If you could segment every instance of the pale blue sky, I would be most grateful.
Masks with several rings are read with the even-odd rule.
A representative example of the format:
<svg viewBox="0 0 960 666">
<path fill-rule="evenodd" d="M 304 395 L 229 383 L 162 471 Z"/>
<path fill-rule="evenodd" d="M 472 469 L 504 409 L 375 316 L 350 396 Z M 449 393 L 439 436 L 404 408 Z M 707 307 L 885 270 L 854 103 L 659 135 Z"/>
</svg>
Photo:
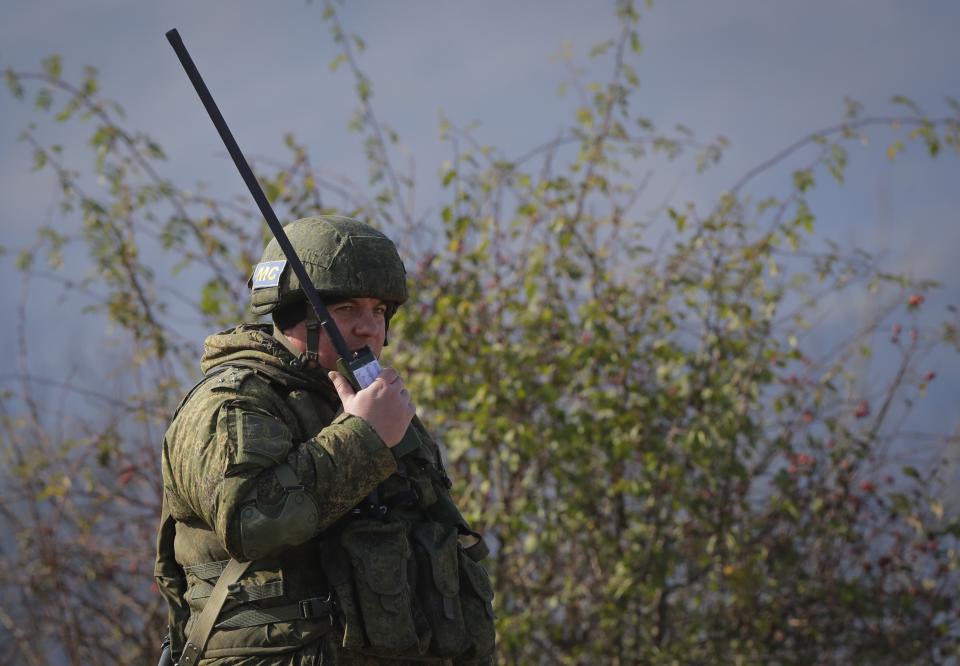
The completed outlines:
<svg viewBox="0 0 960 666">
<path fill-rule="evenodd" d="M 705 138 L 724 133 L 733 143 L 723 163 L 703 178 L 676 168 L 665 169 L 653 192 L 706 203 L 751 167 L 802 135 L 840 120 L 844 95 L 856 98 L 877 114 L 890 112 L 889 96 L 904 93 L 936 116 L 946 114 L 944 94 L 960 98 L 960 3 L 953 0 L 664 0 L 645 13 L 640 29 L 645 51 L 636 66 L 643 85 L 635 108 L 665 127 L 680 121 Z M 292 131 L 310 148 L 319 166 L 348 173 L 362 183 L 365 172 L 357 139 L 344 130 L 353 103 L 347 75 L 327 68 L 335 50 L 316 3 L 171 0 L 153 3 L 112 0 L 5 0 L 0 33 L 0 67 L 36 71 L 43 56 L 62 53 L 68 79 L 89 63 L 99 68 L 103 92 L 124 104 L 130 127 L 148 130 L 168 152 L 167 172 L 189 183 L 200 178 L 221 195 L 244 194 L 243 187 L 163 35 L 170 27 L 178 27 L 244 151 L 251 155 L 282 155 L 282 133 Z M 420 212 L 437 208 L 436 172 L 447 151 L 437 137 L 440 110 L 460 124 L 480 120 L 479 137 L 516 154 L 552 136 L 567 122 L 576 101 L 556 96 L 565 71 L 552 57 L 569 41 L 582 63 L 590 46 L 616 33 L 611 3 L 519 0 L 351 2 L 340 11 L 349 29 L 363 35 L 369 47 L 361 62 L 373 80 L 378 113 L 400 132 L 406 149 L 416 156 Z M 884 255 L 892 269 L 943 280 L 948 286 L 930 307 L 960 300 L 960 276 L 954 266 L 960 245 L 960 170 L 956 156 L 946 155 L 933 164 L 914 146 L 896 165 L 889 164 L 881 141 L 853 150 L 847 186 L 824 185 L 817 197 L 819 234 Z M 70 224 L 51 209 L 56 187 L 48 174 L 30 172 L 31 150 L 15 141 L 18 130 L 36 116 L 3 93 L 0 100 L 0 244 L 14 249 L 29 241 L 40 223 Z M 86 319 L 67 343 L 53 345 L 34 360 L 34 371 L 45 376 L 73 367 L 99 343 L 102 324 Z M 954 355 L 938 369 L 943 389 L 930 398 L 939 429 L 957 428 L 954 396 L 960 385 L 960 368 Z M 76 321 L 74 305 L 39 298 L 29 305 L 30 322 L 37 330 Z M 88 138 L 89 128 L 42 123 L 40 135 L 76 148 Z M 837 316 L 854 323 L 868 305 L 849 301 L 836 305 Z M 0 258 L 3 285 L 18 284 L 10 255 Z M 18 301 L 16 288 L 3 290 L 0 305 L 9 313 Z M 0 325 L 0 345 L 8 349 L 14 337 L 12 323 Z M 783 187 L 790 175 L 782 170 L 762 183 L 767 188 Z M 2 375 L 12 371 L 12 360 L 3 361 Z"/>
</svg>

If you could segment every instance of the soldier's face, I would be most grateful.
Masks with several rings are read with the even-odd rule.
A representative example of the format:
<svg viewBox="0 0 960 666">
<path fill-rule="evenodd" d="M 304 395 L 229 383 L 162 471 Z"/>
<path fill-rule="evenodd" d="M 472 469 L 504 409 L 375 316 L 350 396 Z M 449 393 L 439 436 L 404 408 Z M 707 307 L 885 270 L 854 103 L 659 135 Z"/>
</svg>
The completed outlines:
<svg viewBox="0 0 960 666">
<path fill-rule="evenodd" d="M 356 351 L 368 345 L 375 357 L 379 357 L 384 344 L 386 327 L 385 326 L 387 307 L 383 301 L 375 298 L 351 298 L 327 306 L 350 351 Z M 324 369 L 332 370 L 336 369 L 337 353 L 325 332 L 321 331 L 318 354 L 320 364 Z M 306 349 L 306 329 L 304 321 L 294 327 L 283 332 L 293 345 L 301 352 Z"/>
</svg>

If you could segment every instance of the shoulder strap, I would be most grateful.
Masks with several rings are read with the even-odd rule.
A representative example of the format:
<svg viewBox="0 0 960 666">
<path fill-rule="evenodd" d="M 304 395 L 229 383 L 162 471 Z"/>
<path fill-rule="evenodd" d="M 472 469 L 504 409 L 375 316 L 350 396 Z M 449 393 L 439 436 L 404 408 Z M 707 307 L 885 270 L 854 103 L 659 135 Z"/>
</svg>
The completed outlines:
<svg viewBox="0 0 960 666">
<path fill-rule="evenodd" d="M 202 656 L 207 641 L 226 599 L 230 587 L 235 584 L 252 563 L 250 561 L 244 562 L 231 558 L 216 583 L 200 615 L 187 638 L 183 653 L 178 662 L 177 666 L 194 666 Z"/>
</svg>

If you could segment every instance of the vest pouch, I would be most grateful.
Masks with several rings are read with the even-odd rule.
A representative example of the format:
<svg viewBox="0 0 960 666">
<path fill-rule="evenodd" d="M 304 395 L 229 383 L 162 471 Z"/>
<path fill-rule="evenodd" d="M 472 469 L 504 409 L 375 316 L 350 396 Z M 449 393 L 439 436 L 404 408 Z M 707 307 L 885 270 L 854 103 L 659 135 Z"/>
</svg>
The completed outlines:
<svg viewBox="0 0 960 666">
<path fill-rule="evenodd" d="M 438 496 L 434 487 L 433 482 L 429 475 L 421 470 L 419 474 L 410 478 L 419 498 L 419 505 L 421 509 L 425 509 L 431 506 L 437 502 Z"/>
<path fill-rule="evenodd" d="M 393 653 L 409 651 L 422 654 L 420 638 L 416 630 L 408 568 L 412 565 L 411 550 L 404 523 L 394 523 L 360 519 L 347 524 L 340 535 L 340 543 L 348 555 L 353 572 L 356 606 L 369 646 L 377 650 L 385 650 Z"/>
<path fill-rule="evenodd" d="M 336 605 L 344 631 L 342 642 L 343 648 L 358 650 L 367 647 L 360 610 L 354 591 L 352 567 L 348 555 L 339 540 L 339 533 L 332 533 L 325 539 L 321 553 L 322 568 L 336 599 Z"/>
<path fill-rule="evenodd" d="M 460 600 L 461 587 L 458 560 L 458 546 L 457 531 L 455 527 L 431 522 L 416 524 L 412 530 L 414 554 L 417 565 L 418 583 L 416 587 L 417 601 L 432 631 L 431 655 L 443 657 L 459 655 L 470 646 Z"/>
<path fill-rule="evenodd" d="M 460 579 L 463 590 L 460 597 L 465 624 L 468 629 L 470 649 L 462 655 L 463 662 L 476 663 L 493 663 L 496 641 L 493 606 L 494 590 L 485 569 L 460 548 L 458 552 Z M 462 659 L 457 659 L 454 663 L 460 663 Z"/>
</svg>

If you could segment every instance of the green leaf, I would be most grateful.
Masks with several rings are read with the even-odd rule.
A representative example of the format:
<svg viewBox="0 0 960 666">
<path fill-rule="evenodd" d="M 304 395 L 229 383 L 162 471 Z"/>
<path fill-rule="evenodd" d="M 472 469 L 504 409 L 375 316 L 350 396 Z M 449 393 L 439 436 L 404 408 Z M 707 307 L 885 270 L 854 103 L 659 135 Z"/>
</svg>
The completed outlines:
<svg viewBox="0 0 960 666">
<path fill-rule="evenodd" d="M 674 209 L 672 207 L 667 209 L 668 216 L 672 219 L 678 232 L 682 232 L 685 230 L 687 223 L 687 216 L 680 214 Z"/>
<path fill-rule="evenodd" d="M 4 72 L 5 81 L 8 89 L 15 98 L 22 99 L 24 95 L 24 90 L 18 77 L 13 70 L 8 68 Z"/>
<path fill-rule="evenodd" d="M 614 45 L 614 41 L 611 39 L 595 45 L 590 49 L 589 53 L 589 57 L 593 58 L 603 54 L 610 49 Z"/>
<path fill-rule="evenodd" d="M 50 89 L 44 87 L 38 90 L 35 100 L 35 109 L 47 111 L 50 107 L 52 102 L 52 95 Z"/>
<path fill-rule="evenodd" d="M 97 72 L 95 68 L 89 67 L 84 67 L 84 78 L 81 85 L 81 90 L 84 95 L 92 95 L 98 90 Z"/>
<path fill-rule="evenodd" d="M 854 119 L 860 116 L 863 111 L 863 105 L 858 101 L 848 97 L 844 97 L 845 111 L 844 116 L 849 119 Z"/>
<path fill-rule="evenodd" d="M 146 149 L 149 156 L 156 159 L 165 160 L 166 156 L 160 145 L 152 141 L 148 141 L 146 145 Z"/>
<path fill-rule="evenodd" d="M 905 466 L 901 469 L 905 475 L 914 479 L 918 480 L 922 479 L 918 471 L 915 467 L 911 466 Z"/>
<path fill-rule="evenodd" d="M 917 115 L 923 115 L 917 104 L 908 98 L 902 95 L 894 95 L 891 100 L 893 104 L 907 107 Z"/>
<path fill-rule="evenodd" d="M 583 127 L 588 128 L 593 127 L 593 117 L 591 109 L 585 106 L 580 106 L 576 112 L 576 119 Z"/>
<path fill-rule="evenodd" d="M 32 267 L 34 256 L 32 252 L 25 250 L 21 250 L 18 255 L 15 264 L 17 270 L 24 271 L 28 271 Z"/>
<path fill-rule="evenodd" d="M 944 513 L 944 504 L 940 501 L 934 500 L 930 502 L 930 509 L 933 516 L 938 520 L 942 520 Z"/>
<path fill-rule="evenodd" d="M 900 152 L 904 150 L 904 143 L 898 139 L 891 143 L 887 150 L 886 154 L 889 160 L 893 161 Z"/>
<path fill-rule="evenodd" d="M 808 191 L 814 184 L 814 179 L 812 171 L 809 169 L 802 169 L 794 172 L 793 177 L 795 188 L 802 193 Z"/>
<path fill-rule="evenodd" d="M 219 315 L 221 312 L 221 304 L 219 284 L 216 281 L 212 280 L 205 284 L 201 292 L 200 309 L 203 314 L 211 316 Z"/>
<path fill-rule="evenodd" d="M 366 77 L 362 76 L 357 79 L 356 86 L 356 94 L 361 102 L 367 102 L 371 95 L 371 86 L 369 81 Z"/>
<path fill-rule="evenodd" d="M 36 149 L 34 152 L 34 163 L 32 169 L 33 171 L 37 171 L 43 168 L 47 161 L 47 155 L 45 151 L 41 149 Z"/>
<path fill-rule="evenodd" d="M 45 73 L 51 78 L 57 80 L 60 78 L 62 69 L 61 55 L 57 54 L 53 54 L 42 61 L 42 67 Z"/>
<path fill-rule="evenodd" d="M 342 63 L 345 62 L 347 57 L 345 53 L 340 53 L 331 61 L 329 67 L 331 72 L 336 72 Z"/>
</svg>

